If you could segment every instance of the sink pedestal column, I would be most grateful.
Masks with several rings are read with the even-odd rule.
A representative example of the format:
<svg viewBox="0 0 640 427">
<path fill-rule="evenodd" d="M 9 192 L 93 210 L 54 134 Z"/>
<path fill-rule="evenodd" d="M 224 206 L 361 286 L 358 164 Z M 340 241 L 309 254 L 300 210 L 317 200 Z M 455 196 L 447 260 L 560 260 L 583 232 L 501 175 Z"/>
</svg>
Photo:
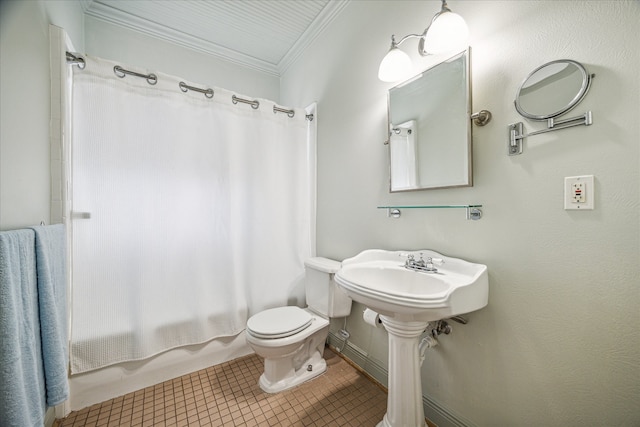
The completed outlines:
<svg viewBox="0 0 640 427">
<path fill-rule="evenodd" d="M 381 315 L 380 317 L 389 337 L 388 399 L 387 411 L 383 419 L 376 427 L 426 427 L 423 406 L 419 354 L 419 340 L 429 322 L 407 321 L 401 321 Z"/>
</svg>

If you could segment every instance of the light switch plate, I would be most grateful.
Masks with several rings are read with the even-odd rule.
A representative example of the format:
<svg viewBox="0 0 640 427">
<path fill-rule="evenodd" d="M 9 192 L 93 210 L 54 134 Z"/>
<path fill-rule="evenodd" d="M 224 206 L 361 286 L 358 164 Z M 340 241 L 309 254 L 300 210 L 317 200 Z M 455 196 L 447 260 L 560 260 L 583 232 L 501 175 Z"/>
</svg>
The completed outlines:
<svg viewBox="0 0 640 427">
<path fill-rule="evenodd" d="M 564 177 L 564 210 L 593 210 L 594 208 L 595 191 L 593 175 L 586 175 L 582 176 Z"/>
</svg>

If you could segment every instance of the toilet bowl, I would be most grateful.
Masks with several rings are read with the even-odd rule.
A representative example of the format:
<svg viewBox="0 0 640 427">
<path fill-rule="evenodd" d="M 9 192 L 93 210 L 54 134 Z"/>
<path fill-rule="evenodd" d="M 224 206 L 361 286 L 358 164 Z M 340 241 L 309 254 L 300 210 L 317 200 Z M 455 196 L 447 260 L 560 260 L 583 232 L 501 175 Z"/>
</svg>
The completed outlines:
<svg viewBox="0 0 640 427">
<path fill-rule="evenodd" d="M 261 389 L 269 393 L 275 393 L 292 388 L 325 372 L 327 368 L 326 362 L 323 357 L 324 346 L 329 330 L 329 318 L 346 316 L 350 313 L 352 301 L 333 281 L 333 276 L 340 268 L 339 262 L 322 258 L 312 258 L 306 261 L 305 286 L 308 307 L 287 306 L 268 309 L 254 315 L 247 321 L 246 340 L 250 347 L 260 356 L 264 358 L 265 369 L 258 382 Z"/>
<path fill-rule="evenodd" d="M 265 369 L 259 380 L 259 385 L 264 392 L 275 393 L 294 387 L 319 375 L 326 371 L 326 363 L 322 355 L 329 328 L 329 321 L 318 316 L 309 310 L 293 306 L 287 306 L 266 310 L 250 318 L 247 324 L 246 340 L 257 354 L 265 359 Z M 287 322 L 282 320 L 293 321 L 289 326 L 284 326 Z M 274 328 L 273 324 L 279 324 L 281 328 Z M 266 335 L 267 330 L 273 337 Z"/>
</svg>

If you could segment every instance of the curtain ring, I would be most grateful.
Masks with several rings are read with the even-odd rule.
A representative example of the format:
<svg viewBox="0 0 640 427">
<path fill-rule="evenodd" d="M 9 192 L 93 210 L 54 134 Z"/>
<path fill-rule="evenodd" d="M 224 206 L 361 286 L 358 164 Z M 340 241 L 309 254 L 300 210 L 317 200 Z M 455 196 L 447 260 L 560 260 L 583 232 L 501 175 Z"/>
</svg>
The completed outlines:
<svg viewBox="0 0 640 427">
<path fill-rule="evenodd" d="M 120 78 L 124 78 L 126 75 L 124 72 L 122 67 L 116 65 L 113 69 L 116 76 Z"/>
</svg>

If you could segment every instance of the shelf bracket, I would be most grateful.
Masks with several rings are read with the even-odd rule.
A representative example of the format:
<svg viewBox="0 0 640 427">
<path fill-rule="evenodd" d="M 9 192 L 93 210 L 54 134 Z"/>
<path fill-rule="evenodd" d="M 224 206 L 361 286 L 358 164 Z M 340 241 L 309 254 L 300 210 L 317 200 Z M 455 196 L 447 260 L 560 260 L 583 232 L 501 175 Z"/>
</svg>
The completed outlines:
<svg viewBox="0 0 640 427">
<path fill-rule="evenodd" d="M 387 208 L 387 216 L 390 218 L 399 218 L 401 215 L 401 210 L 396 208 Z"/>
<path fill-rule="evenodd" d="M 544 129 L 526 134 L 524 133 L 523 124 L 522 122 L 513 123 L 509 125 L 509 132 L 508 155 L 510 156 L 523 154 L 523 140 L 527 137 L 577 126 L 583 125 L 588 126 L 593 123 L 592 115 L 592 111 L 588 111 L 581 116 L 580 116 L 558 121 L 553 118 L 549 118 L 547 121 L 547 129 Z"/>
<path fill-rule="evenodd" d="M 482 210 L 478 208 L 472 207 L 467 207 L 466 210 L 466 219 L 469 220 L 478 220 L 482 218 Z"/>
</svg>

